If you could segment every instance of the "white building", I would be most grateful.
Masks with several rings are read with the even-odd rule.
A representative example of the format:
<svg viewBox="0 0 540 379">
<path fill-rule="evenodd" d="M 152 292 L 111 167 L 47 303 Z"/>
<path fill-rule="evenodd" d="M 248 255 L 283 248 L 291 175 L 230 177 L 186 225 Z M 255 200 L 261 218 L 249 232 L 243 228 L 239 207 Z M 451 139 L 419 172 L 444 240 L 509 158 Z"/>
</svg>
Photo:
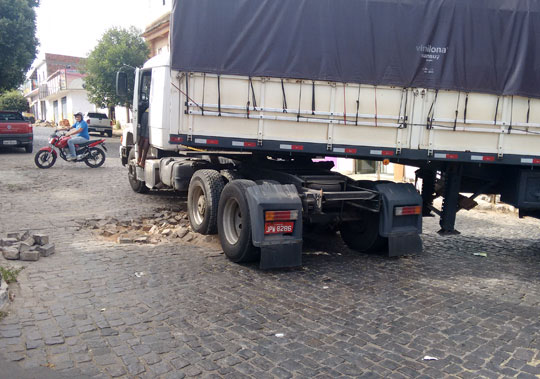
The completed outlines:
<svg viewBox="0 0 540 379">
<path fill-rule="evenodd" d="M 37 120 L 44 120 L 57 123 L 61 120 L 66 119 L 71 123 L 73 120 L 73 114 L 79 112 L 85 112 L 92 111 L 96 108 L 88 100 L 86 91 L 83 87 L 84 80 L 84 76 L 78 69 L 83 58 L 45 53 L 45 59 L 41 62 L 31 71 L 23 91 L 25 96 L 29 100 L 31 111 Z"/>
</svg>

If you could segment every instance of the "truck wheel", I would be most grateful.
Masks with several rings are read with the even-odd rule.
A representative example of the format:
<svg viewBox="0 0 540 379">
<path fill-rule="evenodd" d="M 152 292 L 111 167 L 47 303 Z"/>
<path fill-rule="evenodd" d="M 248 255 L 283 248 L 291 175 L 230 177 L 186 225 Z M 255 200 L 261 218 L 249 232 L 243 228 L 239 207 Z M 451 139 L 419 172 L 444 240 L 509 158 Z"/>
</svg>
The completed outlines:
<svg viewBox="0 0 540 379">
<path fill-rule="evenodd" d="M 107 131 L 107 135 L 108 137 L 112 137 L 113 135 L 113 131 L 111 130 L 112 131 Z"/>
<path fill-rule="evenodd" d="M 191 179 L 188 190 L 188 198 L 187 202 L 188 214 L 191 226 L 194 231 L 201 234 L 215 234 L 217 231 L 217 220 L 219 199 L 224 186 L 223 180 L 219 172 L 215 170 L 203 169 L 195 172 Z"/>
<path fill-rule="evenodd" d="M 252 243 L 252 228 L 250 218 L 250 213 L 245 194 L 248 187 L 256 185 L 253 181 L 240 179 L 231 182 L 226 185 L 221 195 L 218 213 L 218 232 L 222 248 L 225 254 L 231 261 L 239 263 L 253 261 L 259 259 L 259 252 Z"/>
<path fill-rule="evenodd" d="M 29 144 L 25 146 L 25 152 L 28 153 L 32 153 L 33 151 L 33 144 Z"/>
<path fill-rule="evenodd" d="M 136 179 L 136 172 L 135 174 L 136 166 L 132 162 L 135 158 L 135 150 L 133 146 L 130 150 L 128 157 L 128 178 L 131 188 L 137 193 L 147 193 L 149 189 L 146 187 L 145 182 L 140 180 Z"/>
<path fill-rule="evenodd" d="M 362 219 L 357 221 L 345 222 L 341 224 L 340 229 L 341 236 L 346 245 L 353 250 L 361 252 L 381 252 L 386 246 L 388 239 L 379 235 L 379 214 L 367 211 L 362 211 L 361 214 Z"/>
</svg>

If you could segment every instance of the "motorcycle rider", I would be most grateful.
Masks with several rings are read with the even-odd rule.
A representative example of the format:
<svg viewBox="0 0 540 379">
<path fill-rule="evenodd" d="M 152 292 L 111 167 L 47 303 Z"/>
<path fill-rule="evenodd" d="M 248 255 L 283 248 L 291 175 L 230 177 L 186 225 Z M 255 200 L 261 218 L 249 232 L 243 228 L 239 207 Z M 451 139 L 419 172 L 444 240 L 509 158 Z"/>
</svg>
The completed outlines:
<svg viewBox="0 0 540 379">
<path fill-rule="evenodd" d="M 87 123 L 83 120 L 83 116 L 81 112 L 79 112 L 74 115 L 76 122 L 71 128 L 65 135 L 71 137 L 67 143 L 69 148 L 70 154 L 65 158 L 69 161 L 71 161 L 82 158 L 82 156 L 76 156 L 76 150 L 75 145 L 84 143 L 89 141 L 90 137 L 89 135 Z"/>
</svg>

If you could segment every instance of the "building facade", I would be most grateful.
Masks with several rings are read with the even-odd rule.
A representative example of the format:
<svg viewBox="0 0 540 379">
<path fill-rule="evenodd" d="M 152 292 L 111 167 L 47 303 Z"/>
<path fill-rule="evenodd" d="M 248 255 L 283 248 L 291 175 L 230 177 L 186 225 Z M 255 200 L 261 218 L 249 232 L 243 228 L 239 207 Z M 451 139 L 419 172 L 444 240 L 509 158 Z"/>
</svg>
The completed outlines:
<svg viewBox="0 0 540 379">
<path fill-rule="evenodd" d="M 169 39 L 170 19 L 170 15 L 172 8 L 172 0 L 148 0 L 149 12 L 148 10 L 149 19 L 149 23 L 146 27 L 142 35 L 149 44 L 151 57 L 169 51 Z"/>
<path fill-rule="evenodd" d="M 36 120 L 40 120 L 52 122 L 56 124 L 63 119 L 73 120 L 73 114 L 77 112 L 87 112 L 96 109 L 88 100 L 86 91 L 83 86 L 84 80 L 84 75 L 79 71 L 84 58 L 62 55 L 46 53 L 44 60 L 37 64 L 28 77 L 23 89 L 23 94 L 29 101 L 31 113 L 35 116 Z"/>
</svg>

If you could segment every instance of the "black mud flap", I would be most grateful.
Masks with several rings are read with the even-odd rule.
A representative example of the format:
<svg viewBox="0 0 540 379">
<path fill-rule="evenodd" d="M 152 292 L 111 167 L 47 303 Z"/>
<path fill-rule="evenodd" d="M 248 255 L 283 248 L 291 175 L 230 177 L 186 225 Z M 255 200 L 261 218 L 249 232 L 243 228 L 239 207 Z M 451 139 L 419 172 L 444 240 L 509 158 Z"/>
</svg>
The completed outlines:
<svg viewBox="0 0 540 379">
<path fill-rule="evenodd" d="M 260 258 L 260 269 L 264 270 L 269 269 L 289 267 L 298 267 L 302 265 L 302 242 L 297 243 L 273 245 L 261 246 L 260 249 L 261 253 Z"/>
<path fill-rule="evenodd" d="M 388 256 L 391 257 L 420 254 L 423 250 L 422 241 L 419 234 L 415 233 L 411 233 L 407 234 L 388 235 Z"/>
<path fill-rule="evenodd" d="M 265 183 L 247 188 L 246 197 L 250 211 L 250 215 L 252 228 L 252 241 L 254 246 L 259 247 L 261 251 L 260 268 L 265 269 L 294 267 L 301 266 L 302 252 L 302 204 L 295 186 L 290 184 L 286 185 Z M 281 234 L 265 235 L 265 211 L 278 211 L 280 210 L 296 210 L 299 218 L 294 221 L 294 231 L 289 234 Z"/>
</svg>

